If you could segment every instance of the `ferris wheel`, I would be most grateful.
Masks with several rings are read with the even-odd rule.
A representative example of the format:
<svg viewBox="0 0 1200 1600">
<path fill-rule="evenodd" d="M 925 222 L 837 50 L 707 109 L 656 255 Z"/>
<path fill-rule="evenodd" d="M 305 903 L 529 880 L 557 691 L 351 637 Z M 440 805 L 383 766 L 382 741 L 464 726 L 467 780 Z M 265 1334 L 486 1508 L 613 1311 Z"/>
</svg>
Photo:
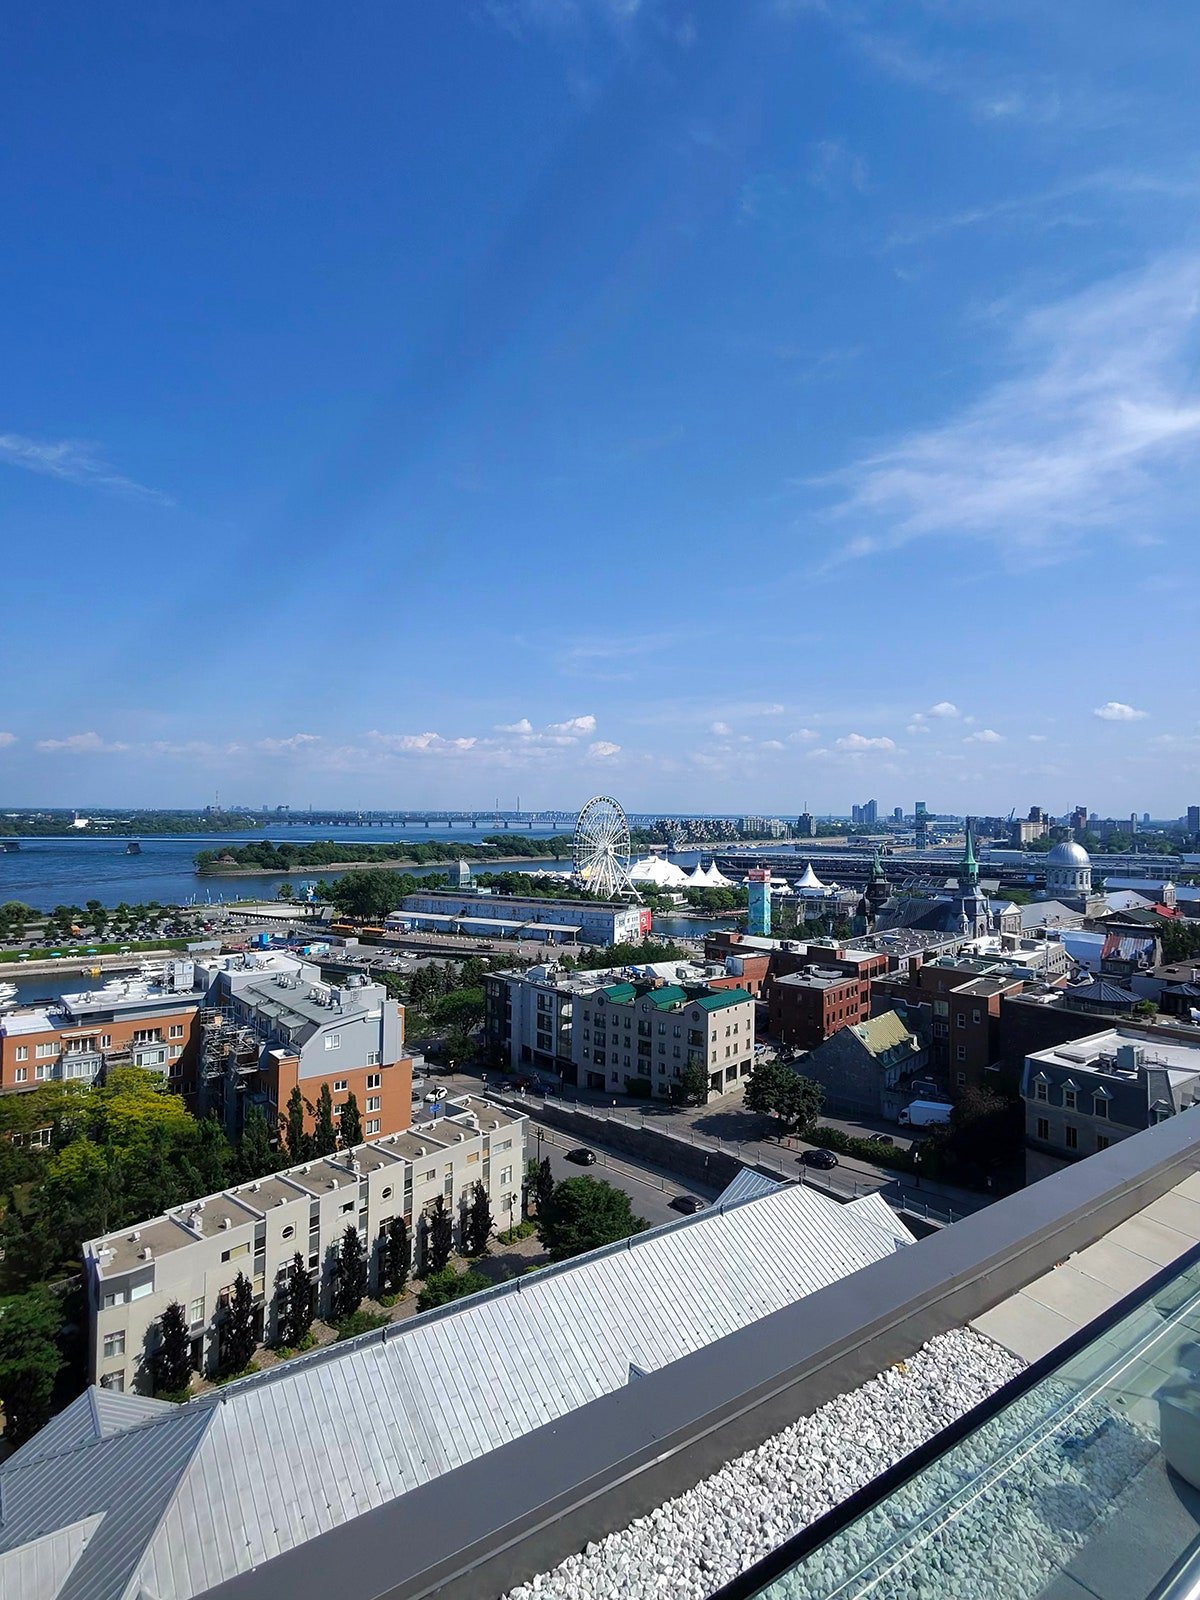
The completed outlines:
<svg viewBox="0 0 1200 1600">
<path fill-rule="evenodd" d="M 623 809 L 617 801 L 607 796 L 595 796 L 588 801 L 577 816 L 573 841 L 573 874 L 579 884 L 605 899 L 613 899 L 621 895 L 634 896 L 634 891 L 629 878 L 631 847 L 629 828 Z"/>
</svg>

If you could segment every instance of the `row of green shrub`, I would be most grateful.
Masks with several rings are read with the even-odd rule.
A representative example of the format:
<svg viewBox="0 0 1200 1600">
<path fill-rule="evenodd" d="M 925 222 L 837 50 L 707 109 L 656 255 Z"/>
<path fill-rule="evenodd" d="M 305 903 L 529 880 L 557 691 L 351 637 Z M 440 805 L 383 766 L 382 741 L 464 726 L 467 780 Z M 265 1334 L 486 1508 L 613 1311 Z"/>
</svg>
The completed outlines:
<svg viewBox="0 0 1200 1600">
<path fill-rule="evenodd" d="M 821 1125 L 802 1135 L 808 1143 L 875 1164 L 906 1172 L 918 1171 L 918 1165 L 911 1150 L 875 1138 L 852 1136 L 837 1128 Z"/>
</svg>

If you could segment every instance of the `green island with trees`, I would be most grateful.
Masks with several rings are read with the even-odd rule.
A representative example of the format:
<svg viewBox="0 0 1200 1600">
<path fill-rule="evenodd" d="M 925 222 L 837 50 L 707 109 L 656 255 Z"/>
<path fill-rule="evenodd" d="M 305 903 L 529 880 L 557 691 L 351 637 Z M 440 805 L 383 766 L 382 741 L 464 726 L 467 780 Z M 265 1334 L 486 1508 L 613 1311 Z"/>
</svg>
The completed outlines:
<svg viewBox="0 0 1200 1600">
<path fill-rule="evenodd" d="M 288 874 L 300 870 L 350 864 L 424 865 L 444 862 L 570 857 L 572 840 L 568 837 L 532 838 L 517 832 L 486 835 L 481 841 L 455 840 L 403 841 L 375 844 L 323 841 L 305 843 L 275 842 L 265 840 L 196 853 L 195 864 L 198 875 L 241 873 Z"/>
</svg>

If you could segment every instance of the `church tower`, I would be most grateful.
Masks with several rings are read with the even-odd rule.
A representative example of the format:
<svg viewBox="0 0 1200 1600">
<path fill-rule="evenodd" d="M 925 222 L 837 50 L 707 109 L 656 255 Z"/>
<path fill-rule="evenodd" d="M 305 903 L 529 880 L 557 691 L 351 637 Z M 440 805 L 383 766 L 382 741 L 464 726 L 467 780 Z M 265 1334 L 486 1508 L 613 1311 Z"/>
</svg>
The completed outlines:
<svg viewBox="0 0 1200 1600">
<path fill-rule="evenodd" d="M 979 869 L 975 855 L 972 820 L 968 817 L 966 825 L 966 839 L 964 855 L 959 867 L 959 889 L 960 931 L 970 937 L 982 937 L 990 931 L 990 911 L 987 897 L 979 888 Z"/>
</svg>

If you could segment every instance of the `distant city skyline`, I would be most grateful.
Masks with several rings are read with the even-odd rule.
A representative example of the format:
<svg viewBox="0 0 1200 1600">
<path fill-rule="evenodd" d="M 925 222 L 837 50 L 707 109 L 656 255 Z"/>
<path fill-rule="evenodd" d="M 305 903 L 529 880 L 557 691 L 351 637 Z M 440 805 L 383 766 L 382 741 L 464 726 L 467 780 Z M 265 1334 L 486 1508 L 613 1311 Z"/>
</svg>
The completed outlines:
<svg viewBox="0 0 1200 1600">
<path fill-rule="evenodd" d="M 15 13 L 6 34 L 6 136 L 0 151 L 1 522 L 6 625 L 0 635 L 0 793 L 8 804 L 191 805 L 212 794 L 325 805 L 485 804 L 498 792 L 558 801 L 610 789 L 636 809 L 828 810 L 922 794 L 946 810 L 1001 813 L 1106 796 L 1103 811 L 1175 815 L 1200 794 L 1200 701 L 1189 655 L 1200 617 L 1194 523 L 1200 488 L 1199 36 L 1188 8 L 1151 0 L 1136 15 L 1109 0 L 1001 7 L 667 0 L 526 0 L 337 8 L 83 6 Z"/>
</svg>

